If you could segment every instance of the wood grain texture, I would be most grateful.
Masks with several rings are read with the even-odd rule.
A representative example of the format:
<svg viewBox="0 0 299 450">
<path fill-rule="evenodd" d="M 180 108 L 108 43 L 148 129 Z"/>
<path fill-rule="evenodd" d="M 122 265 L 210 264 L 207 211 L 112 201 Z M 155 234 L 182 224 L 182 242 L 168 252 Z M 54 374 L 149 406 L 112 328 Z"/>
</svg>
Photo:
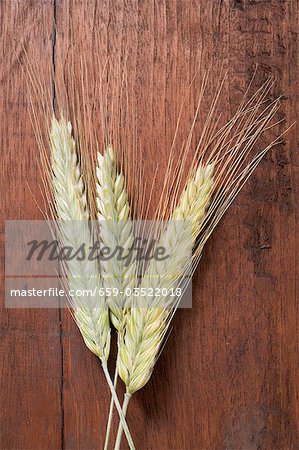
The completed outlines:
<svg viewBox="0 0 299 450">
<path fill-rule="evenodd" d="M 173 330 L 149 383 L 135 396 L 129 409 L 128 420 L 137 449 L 218 450 L 299 450 L 298 300 L 296 296 L 298 240 L 298 125 L 294 125 L 282 144 L 268 154 L 210 239 L 193 283 L 193 309 L 179 311 L 173 323 Z M 88 61 L 99 55 L 103 58 L 127 49 L 130 81 L 134 87 L 134 99 L 138 113 L 138 134 L 142 149 L 142 161 L 150 179 L 159 163 L 155 201 L 159 199 L 169 148 L 182 98 L 196 70 L 203 71 L 210 67 L 210 97 L 216 87 L 221 68 L 228 71 L 221 101 L 221 112 L 227 120 L 235 110 L 258 64 L 253 87 L 257 87 L 270 75 L 277 77 L 272 95 L 285 95 L 280 116 L 289 125 L 297 119 L 298 99 L 298 31 L 299 3 L 294 0 L 138 0 L 65 0 L 45 1 L 6 0 L 1 2 L 1 121 L 1 188 L 2 218 L 40 218 L 40 214 L 26 187 L 26 181 L 39 199 L 36 158 L 37 150 L 23 93 L 26 88 L 15 54 L 22 55 L 21 42 L 25 45 L 30 56 L 40 61 L 41 66 L 53 57 L 57 72 L 67 63 L 71 46 L 76 45 Z M 7 310 L 3 309 L 1 317 L 2 379 L 2 449 L 67 449 L 92 450 L 102 447 L 109 403 L 109 395 L 98 361 L 85 347 L 77 329 L 67 311 Z M 181 127 L 183 135 L 193 115 L 199 86 L 194 84 L 184 112 Z M 263 142 L 275 137 L 274 131 L 269 131 Z M 1 222 L 1 242 L 4 243 L 4 226 Z M 201 117 L 195 132 L 200 136 Z M 53 44 L 53 24 L 57 30 Z M 3 245 L 0 259 L 4 266 Z"/>
<path fill-rule="evenodd" d="M 24 48 L 31 59 L 40 61 L 39 68 L 43 73 L 45 63 L 52 55 L 53 8 L 49 2 L 0 1 L 1 28 L 0 61 L 1 72 L 0 77 L 0 137 L 1 170 L 0 175 L 1 197 L 1 317 L 1 445 L 1 449 L 60 448 L 62 414 L 60 397 L 61 363 L 60 330 L 58 310 L 8 309 L 4 308 L 4 220 L 25 219 L 41 219 L 35 200 L 41 204 L 37 149 L 29 115 L 30 104 L 26 94 L 27 84 L 20 61 L 24 61 Z"/>
</svg>

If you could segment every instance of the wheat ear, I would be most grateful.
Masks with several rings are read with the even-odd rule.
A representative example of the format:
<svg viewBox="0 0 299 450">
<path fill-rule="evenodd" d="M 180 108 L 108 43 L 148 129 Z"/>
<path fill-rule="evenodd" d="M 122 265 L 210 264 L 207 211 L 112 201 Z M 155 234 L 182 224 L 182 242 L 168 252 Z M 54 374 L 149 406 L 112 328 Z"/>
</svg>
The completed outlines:
<svg viewBox="0 0 299 450">
<path fill-rule="evenodd" d="M 127 253 L 130 249 L 133 243 L 132 225 L 130 215 L 130 207 L 126 191 L 125 180 L 123 174 L 117 172 L 115 157 L 112 147 L 108 147 L 102 156 L 100 152 L 98 155 L 98 165 L 96 171 L 97 213 L 100 229 L 102 243 L 107 247 L 113 249 L 117 246 Z M 118 333 L 118 343 L 121 341 L 124 328 L 126 311 L 126 290 L 134 287 L 136 265 L 134 259 L 127 266 L 122 259 L 112 258 L 102 263 L 102 271 L 104 288 L 115 288 L 119 291 L 117 296 L 112 295 L 106 299 L 110 309 L 110 317 L 112 322 Z M 113 412 L 113 398 L 111 398 L 107 426 L 104 449 L 108 448 Z M 116 390 L 118 374 L 116 365 L 114 379 L 114 386 Z"/>
<path fill-rule="evenodd" d="M 52 182 L 57 218 L 62 222 L 59 227 L 59 234 L 63 246 L 72 246 L 77 250 L 82 243 L 91 244 L 90 232 L 88 226 L 88 215 L 85 191 L 73 138 L 71 124 L 62 117 L 59 122 L 53 117 L 50 137 L 51 141 L 51 150 Z M 74 313 L 74 317 L 88 348 L 102 360 L 107 360 L 110 348 L 110 330 L 108 310 L 103 301 L 100 297 L 88 298 L 72 296 L 71 300 Z M 90 261 L 86 258 L 82 262 L 75 259 L 69 260 L 66 270 L 71 290 L 97 288 L 100 282 L 100 278 L 96 261 Z"/>
<path fill-rule="evenodd" d="M 130 207 L 126 190 L 125 181 L 124 177 L 122 173 L 117 173 L 115 157 L 112 147 L 108 147 L 103 156 L 98 152 L 97 183 L 97 209 L 102 243 L 111 249 L 113 249 L 117 246 L 122 249 L 125 256 L 131 248 L 134 240 L 132 229 L 132 222 L 130 216 Z M 128 265 L 124 260 L 114 257 L 102 262 L 102 271 L 103 283 L 105 287 L 113 288 L 117 288 L 119 295 L 107 297 L 107 302 L 109 306 L 111 320 L 114 326 L 120 333 L 123 330 L 126 299 L 126 289 L 134 287 L 135 279 L 136 264 L 133 258 Z"/>
<path fill-rule="evenodd" d="M 141 288 L 145 288 L 148 293 L 148 288 L 165 288 L 169 290 L 177 286 L 185 272 L 191 257 L 192 248 L 200 230 L 210 201 L 213 184 L 213 165 L 210 164 L 206 166 L 200 165 L 189 181 L 181 196 L 179 204 L 173 213 L 169 224 L 159 240 L 158 246 L 163 246 L 167 251 L 169 258 L 163 261 L 152 260 L 141 282 Z M 149 379 L 153 370 L 162 342 L 168 327 L 168 319 L 176 302 L 175 297 L 168 296 L 163 298 L 159 297 L 149 297 L 142 300 L 142 305 L 134 304 L 127 316 L 125 334 L 119 347 L 118 366 L 118 372 L 126 386 L 126 391 L 123 408 L 125 414 L 132 394 L 143 387 Z M 121 441 L 122 427 L 120 423 L 115 448 L 119 449 Z"/>
<path fill-rule="evenodd" d="M 58 231 L 62 246 L 70 246 L 74 249 L 78 249 L 82 243 L 90 245 L 92 241 L 87 221 L 88 217 L 87 205 L 84 185 L 72 132 L 71 124 L 62 117 L 59 121 L 53 116 L 50 136 L 51 148 L 52 188 L 56 214 L 57 219 L 61 220 Z M 110 334 L 109 313 L 104 298 L 97 294 L 87 298 L 72 296 L 70 299 L 74 313 L 74 317 L 88 348 L 100 358 L 105 376 L 120 415 L 120 419 L 124 426 L 125 432 L 131 449 L 135 448 L 125 420 L 107 368 L 107 363 L 110 347 Z M 70 288 L 75 292 L 77 288 L 84 292 L 90 290 L 94 293 L 99 292 L 101 280 L 96 261 L 72 259 L 64 268 Z"/>
</svg>

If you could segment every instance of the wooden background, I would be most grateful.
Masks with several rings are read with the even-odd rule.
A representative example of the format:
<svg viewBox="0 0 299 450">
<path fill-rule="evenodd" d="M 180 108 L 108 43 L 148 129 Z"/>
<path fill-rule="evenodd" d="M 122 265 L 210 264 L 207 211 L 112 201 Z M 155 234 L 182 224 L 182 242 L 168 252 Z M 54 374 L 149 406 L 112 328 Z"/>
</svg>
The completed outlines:
<svg viewBox="0 0 299 450">
<path fill-rule="evenodd" d="M 179 311 L 174 321 L 174 328 L 149 384 L 137 394 L 130 407 L 128 419 L 137 449 L 260 450 L 299 449 L 298 305 L 296 295 L 296 269 L 298 206 L 298 126 L 294 126 L 280 146 L 269 153 L 212 236 L 194 280 L 193 309 Z M 173 131 L 181 96 L 198 66 L 205 70 L 212 62 L 211 85 L 218 80 L 220 66 L 229 71 L 220 106 L 226 118 L 235 110 L 257 63 L 256 87 L 268 76 L 274 75 L 277 80 L 272 94 L 285 96 L 280 117 L 289 125 L 296 120 L 299 88 L 298 67 L 298 33 L 299 3 L 295 0 L 1 0 L 0 114 L 1 164 L 0 180 L 1 224 L 1 264 L 4 269 L 4 219 L 38 219 L 42 217 L 26 185 L 39 200 L 37 149 L 30 121 L 26 82 L 18 60 L 22 58 L 22 44 L 41 69 L 52 61 L 56 67 L 63 63 L 71 46 L 76 43 L 90 59 L 97 51 L 103 58 L 121 48 L 128 49 L 132 80 L 136 85 L 136 99 L 140 120 L 139 133 L 149 174 L 159 160 L 162 164 L 158 179 L 158 186 L 162 183 L 165 148 Z M 1 313 L 1 449 L 97 449 L 102 447 L 109 401 L 109 394 L 97 359 L 86 349 L 78 332 L 67 311 L 4 309 L 4 301 Z M 196 86 L 186 109 L 186 124 L 194 111 Z M 4 296 L 4 270 L 1 276 L 1 291 Z M 275 135 L 269 133 L 263 142 L 268 142 Z"/>
</svg>

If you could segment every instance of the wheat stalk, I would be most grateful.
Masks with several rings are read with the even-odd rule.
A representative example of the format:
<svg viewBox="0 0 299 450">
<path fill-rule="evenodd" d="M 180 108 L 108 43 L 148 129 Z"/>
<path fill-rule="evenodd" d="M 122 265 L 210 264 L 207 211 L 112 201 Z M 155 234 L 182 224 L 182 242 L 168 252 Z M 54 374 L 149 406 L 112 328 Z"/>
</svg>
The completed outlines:
<svg viewBox="0 0 299 450">
<path fill-rule="evenodd" d="M 89 217 L 83 180 L 72 134 L 71 124 L 62 117 L 59 121 L 53 116 L 50 136 L 51 146 L 52 187 L 57 218 L 63 222 L 57 227 L 62 246 L 70 246 L 74 249 L 78 249 L 82 243 L 90 245 L 92 241 L 87 219 Z M 73 259 L 64 266 L 64 270 L 68 277 L 69 287 L 75 291 L 79 288 L 83 292 L 90 290 L 97 294 L 91 297 L 80 296 L 72 295 L 71 300 L 75 320 L 86 344 L 89 349 L 98 356 L 101 361 L 103 370 L 115 402 L 120 414 L 120 419 L 124 426 L 127 438 L 131 449 L 135 448 L 118 401 L 107 367 L 107 363 L 110 347 L 110 335 L 109 312 L 105 301 L 99 294 L 99 289 L 101 285 L 101 279 L 96 261 L 91 261 L 87 258 L 82 260 Z"/>
<path fill-rule="evenodd" d="M 101 240 L 104 245 L 111 249 L 120 248 L 126 256 L 131 248 L 134 240 L 130 215 L 130 207 L 126 191 L 125 180 L 122 173 L 117 173 L 115 157 L 112 147 L 110 145 L 102 155 L 98 151 L 98 165 L 96 169 L 96 191 L 97 215 L 100 228 Z M 118 333 L 118 343 L 122 340 L 127 308 L 126 309 L 127 289 L 132 290 L 135 282 L 135 278 L 136 264 L 133 258 L 129 264 L 125 264 L 125 260 L 114 257 L 102 262 L 102 269 L 103 285 L 105 289 L 117 289 L 118 293 L 117 296 L 113 295 L 107 296 L 106 299 L 110 309 L 110 317 L 112 322 Z M 108 448 L 109 439 L 112 420 L 113 408 L 113 398 L 111 398 L 104 449 Z M 116 388 L 118 374 L 116 365 L 114 380 L 114 387 Z"/>
</svg>

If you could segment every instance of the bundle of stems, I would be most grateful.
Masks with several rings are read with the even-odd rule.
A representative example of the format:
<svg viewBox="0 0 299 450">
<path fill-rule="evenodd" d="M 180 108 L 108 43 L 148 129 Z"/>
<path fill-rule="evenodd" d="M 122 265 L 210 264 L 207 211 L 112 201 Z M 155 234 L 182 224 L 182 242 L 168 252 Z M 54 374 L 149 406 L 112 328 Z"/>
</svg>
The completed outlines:
<svg viewBox="0 0 299 450">
<path fill-rule="evenodd" d="M 250 98 L 247 91 L 238 109 L 228 122 L 220 126 L 217 108 L 223 80 L 219 84 L 207 114 L 198 142 L 194 145 L 195 128 L 203 100 L 208 78 L 204 76 L 194 117 L 185 140 L 178 152 L 176 145 L 181 112 L 171 147 L 162 190 L 148 235 L 155 238 L 155 247 L 167 249 L 168 258 L 162 261 L 153 259 L 141 266 L 133 256 L 128 264 L 116 258 L 98 261 L 74 261 L 62 266 L 69 288 L 103 288 L 106 295 L 92 298 L 70 297 L 72 313 L 87 347 L 100 359 L 111 393 L 111 400 L 104 448 L 108 448 L 114 403 L 120 419 L 115 445 L 116 450 L 120 449 L 123 429 L 131 449 L 134 445 L 125 419 L 130 398 L 148 382 L 160 354 L 173 317 L 202 255 L 204 245 L 229 206 L 268 150 L 281 140 L 281 136 L 256 152 L 256 143 L 263 133 L 279 123 L 273 120 L 279 108 L 280 98 L 271 101 L 267 99 L 273 83 L 269 79 Z M 112 97 L 108 96 L 103 74 L 94 90 L 100 104 L 102 135 L 92 124 L 93 104 L 88 113 L 84 108 L 85 102 L 86 71 L 82 70 L 81 91 L 65 102 L 59 117 L 53 116 L 51 126 L 45 133 L 51 138 L 45 142 L 40 123 L 33 107 L 32 117 L 40 149 L 46 196 L 53 217 L 57 222 L 57 231 L 61 244 L 77 248 L 83 241 L 90 244 L 97 235 L 102 245 L 111 248 L 120 247 L 126 254 L 132 247 L 135 235 L 143 236 L 143 225 L 133 226 L 133 220 L 149 219 L 149 203 L 145 199 L 142 167 L 139 160 L 134 131 L 128 132 L 131 117 L 128 111 L 128 97 L 124 96 L 126 105 L 119 104 L 127 81 L 121 70 L 117 74 L 119 92 L 114 85 L 114 78 L 108 79 L 108 86 L 112 87 Z M 118 349 L 114 379 L 112 383 L 107 367 L 110 348 L 111 324 L 116 329 Z M 126 388 L 122 409 L 119 403 L 116 390 L 118 376 L 124 382 Z M 40 98 L 46 98 L 45 94 L 31 70 L 31 83 Z M 166 294 L 149 296 L 149 291 L 155 292 L 156 287 Z M 97 219 L 96 229 L 87 222 L 91 219 Z M 118 295 L 108 295 L 109 290 L 116 288 Z M 193 153 L 191 164 L 187 162 L 192 149 Z M 131 294 L 134 288 L 138 288 L 138 296 Z M 48 118 L 45 104 L 41 108 Z M 153 176 L 151 192 L 156 184 Z M 108 103 L 111 113 L 107 115 Z M 47 149 L 50 145 L 50 159 Z M 183 109 L 187 96 L 182 103 Z"/>
<path fill-rule="evenodd" d="M 50 212 L 46 214 L 53 237 L 58 238 L 61 248 L 70 248 L 76 253 L 83 244 L 87 249 L 91 248 L 98 234 L 90 220 L 95 219 L 93 197 L 87 193 L 90 182 L 88 161 L 82 158 L 82 149 L 86 147 L 86 136 L 80 133 L 75 143 L 72 125 L 66 117 L 68 113 L 55 114 L 56 105 L 50 100 L 53 92 L 47 92 L 41 83 L 35 71 L 28 60 L 27 73 L 30 87 L 31 115 L 31 120 L 40 152 L 40 162 L 43 186 L 43 193 Z M 100 268 L 96 260 L 87 258 L 71 258 L 66 261 L 62 258 L 61 263 L 63 286 L 69 302 L 71 313 L 81 333 L 86 346 L 100 359 L 101 365 L 115 405 L 122 423 L 130 449 L 134 450 L 135 447 L 113 384 L 108 370 L 107 363 L 110 351 L 111 330 L 109 309 L 107 298 L 99 293 L 105 286 L 105 276 L 103 268 Z M 118 179 L 115 186 L 121 190 L 122 179 Z M 76 125 L 83 120 L 78 110 Z M 75 292 L 80 291 L 80 296 L 67 294 L 71 291 Z M 39 103 L 39 110 L 34 105 L 36 98 Z M 88 292 L 94 293 L 91 297 Z"/>
<path fill-rule="evenodd" d="M 62 115 L 59 121 L 53 116 L 50 136 L 51 148 L 51 179 L 53 197 L 58 235 L 61 246 L 72 248 L 76 252 L 83 243 L 90 248 L 92 244 L 92 234 L 88 224 L 89 215 L 84 185 L 73 138 L 71 125 Z M 110 349 L 110 326 L 108 305 L 105 297 L 99 294 L 103 282 L 103 278 L 96 261 L 87 259 L 75 258 L 63 263 L 63 268 L 68 280 L 68 287 L 74 292 L 84 292 L 79 297 L 75 295 L 70 298 L 74 319 L 83 337 L 86 346 L 100 359 L 105 376 L 111 391 L 112 397 L 119 411 L 121 421 L 125 429 L 130 448 L 135 448 L 127 425 L 124 419 L 117 396 L 108 371 L 107 365 Z M 85 294 L 90 290 L 96 294 L 92 296 Z"/>
</svg>

